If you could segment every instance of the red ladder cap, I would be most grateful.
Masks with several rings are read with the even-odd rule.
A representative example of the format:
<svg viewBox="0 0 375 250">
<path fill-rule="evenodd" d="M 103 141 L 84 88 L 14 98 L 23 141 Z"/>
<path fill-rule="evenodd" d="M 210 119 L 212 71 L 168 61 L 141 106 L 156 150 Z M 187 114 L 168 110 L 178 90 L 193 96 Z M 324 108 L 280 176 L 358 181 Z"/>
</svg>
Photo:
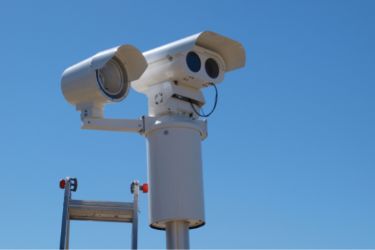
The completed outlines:
<svg viewBox="0 0 375 250">
<path fill-rule="evenodd" d="M 147 183 L 144 183 L 141 187 L 142 192 L 144 193 L 148 193 L 149 189 L 149 187 Z"/>
<path fill-rule="evenodd" d="M 59 187 L 62 189 L 64 189 L 66 184 L 66 183 L 65 179 L 61 179 L 59 183 Z"/>
</svg>

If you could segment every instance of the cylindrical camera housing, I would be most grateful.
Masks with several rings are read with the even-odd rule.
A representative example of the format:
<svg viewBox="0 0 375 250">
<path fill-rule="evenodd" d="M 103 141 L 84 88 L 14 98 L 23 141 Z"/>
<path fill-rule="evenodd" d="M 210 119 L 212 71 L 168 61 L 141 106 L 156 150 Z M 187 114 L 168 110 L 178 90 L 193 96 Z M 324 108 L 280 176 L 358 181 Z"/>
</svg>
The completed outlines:
<svg viewBox="0 0 375 250">
<path fill-rule="evenodd" d="M 78 110 L 95 113 L 100 115 L 102 107 L 105 103 L 114 102 L 119 102 L 125 98 L 129 89 L 131 81 L 138 79 L 147 67 L 147 63 L 141 52 L 131 45 L 123 45 L 100 52 L 91 57 L 68 68 L 63 73 L 61 83 L 61 87 L 63 94 L 67 101 L 76 106 Z M 92 112 L 96 110 L 97 112 Z"/>
<path fill-rule="evenodd" d="M 160 124 L 147 133 L 148 160 L 149 196 L 149 210 L 150 226 L 157 229 L 165 229 L 167 222 L 174 221 L 184 221 L 188 222 L 190 228 L 196 228 L 205 224 L 204 208 L 203 183 L 201 148 L 201 137 L 199 129 L 191 123 L 181 124 L 168 123 L 164 126 Z"/>
</svg>

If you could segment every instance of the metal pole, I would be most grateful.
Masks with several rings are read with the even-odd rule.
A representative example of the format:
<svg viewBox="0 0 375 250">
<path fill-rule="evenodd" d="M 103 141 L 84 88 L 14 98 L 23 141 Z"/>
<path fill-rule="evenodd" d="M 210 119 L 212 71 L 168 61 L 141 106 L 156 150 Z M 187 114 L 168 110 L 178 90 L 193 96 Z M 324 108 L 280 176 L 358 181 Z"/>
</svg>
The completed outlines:
<svg viewBox="0 0 375 250">
<path fill-rule="evenodd" d="M 65 186 L 64 199 L 63 209 L 62 220 L 61 232 L 60 243 L 60 248 L 61 250 L 65 249 L 69 249 L 69 235 L 70 223 L 68 211 L 69 203 L 71 196 L 71 190 L 69 178 L 66 178 Z"/>
<path fill-rule="evenodd" d="M 132 237 L 131 248 L 132 250 L 136 250 L 137 249 L 138 233 L 138 199 L 139 189 L 139 185 L 138 181 L 134 181 L 133 184 L 133 193 L 134 197 L 133 202 L 133 212 L 132 231 Z"/>
<path fill-rule="evenodd" d="M 171 221 L 166 224 L 166 231 L 167 249 L 189 249 L 189 227 L 188 222 L 184 221 Z"/>
</svg>

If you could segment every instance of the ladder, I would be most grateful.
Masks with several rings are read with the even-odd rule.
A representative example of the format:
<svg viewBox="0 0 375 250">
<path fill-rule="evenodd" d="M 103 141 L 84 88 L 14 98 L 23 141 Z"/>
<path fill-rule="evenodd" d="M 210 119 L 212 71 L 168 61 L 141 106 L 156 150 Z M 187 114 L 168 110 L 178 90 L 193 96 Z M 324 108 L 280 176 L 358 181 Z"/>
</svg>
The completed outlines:
<svg viewBox="0 0 375 250">
<path fill-rule="evenodd" d="M 138 199 L 139 189 L 146 193 L 148 192 L 148 185 L 144 184 L 140 186 L 138 181 L 133 181 L 131 185 L 131 191 L 133 195 L 133 202 L 118 202 L 94 201 L 76 200 L 72 199 L 72 192 L 76 192 L 78 187 L 78 182 L 76 178 L 65 177 L 67 178 L 60 180 L 60 188 L 65 190 L 64 195 L 64 199 L 60 243 L 60 249 L 69 249 L 70 224 L 70 220 L 92 221 L 117 222 L 132 223 L 131 249 L 137 249 L 138 237 Z"/>
</svg>

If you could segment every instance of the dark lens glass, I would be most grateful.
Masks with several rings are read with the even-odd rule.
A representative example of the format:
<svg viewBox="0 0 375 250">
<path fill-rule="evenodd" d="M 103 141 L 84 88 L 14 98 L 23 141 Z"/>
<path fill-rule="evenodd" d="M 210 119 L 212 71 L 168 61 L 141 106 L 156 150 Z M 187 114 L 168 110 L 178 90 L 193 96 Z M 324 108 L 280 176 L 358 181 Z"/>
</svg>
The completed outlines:
<svg viewBox="0 0 375 250">
<path fill-rule="evenodd" d="M 201 66 L 201 61 L 199 57 L 196 53 L 191 51 L 191 52 L 188 53 L 186 57 L 186 62 L 189 69 L 193 72 L 198 72 L 200 70 Z"/>
<path fill-rule="evenodd" d="M 112 60 L 108 61 L 104 67 L 99 70 L 99 75 L 100 83 L 105 90 L 108 94 L 113 95 L 117 94 L 121 91 L 125 84 L 127 84 L 124 78 L 124 75 L 120 66 L 117 61 L 112 59 Z"/>
<path fill-rule="evenodd" d="M 107 62 L 104 66 L 96 71 L 96 75 L 99 86 L 103 93 L 109 97 L 113 99 L 120 99 L 126 96 L 129 86 L 126 72 L 117 58 L 113 58 Z"/>
<path fill-rule="evenodd" d="M 219 74 L 219 66 L 217 62 L 214 59 L 210 58 L 206 60 L 205 64 L 205 68 L 208 75 L 212 78 L 217 78 Z"/>
</svg>

